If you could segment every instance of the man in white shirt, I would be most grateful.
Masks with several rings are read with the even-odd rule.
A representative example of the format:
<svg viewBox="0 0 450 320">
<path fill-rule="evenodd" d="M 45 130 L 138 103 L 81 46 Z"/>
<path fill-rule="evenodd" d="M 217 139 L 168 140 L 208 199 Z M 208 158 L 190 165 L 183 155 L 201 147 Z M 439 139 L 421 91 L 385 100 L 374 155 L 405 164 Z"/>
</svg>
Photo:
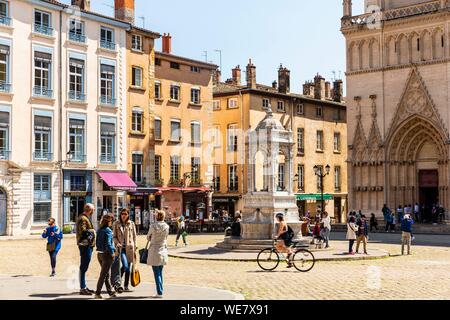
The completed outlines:
<svg viewBox="0 0 450 320">
<path fill-rule="evenodd" d="M 325 244 L 325 248 L 329 248 L 329 240 L 331 229 L 331 219 L 326 211 L 325 213 L 324 211 L 323 216 L 321 223 L 322 225 L 323 223 L 322 236 L 324 239 Z"/>
</svg>

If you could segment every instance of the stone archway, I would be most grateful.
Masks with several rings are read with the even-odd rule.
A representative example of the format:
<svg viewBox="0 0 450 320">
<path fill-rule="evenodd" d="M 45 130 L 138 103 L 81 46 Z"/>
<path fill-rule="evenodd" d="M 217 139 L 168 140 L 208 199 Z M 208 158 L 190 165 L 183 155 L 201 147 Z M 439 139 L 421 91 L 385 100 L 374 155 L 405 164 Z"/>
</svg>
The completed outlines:
<svg viewBox="0 0 450 320">
<path fill-rule="evenodd" d="M 403 121 L 393 133 L 387 145 L 387 177 L 388 185 L 387 202 L 393 208 L 400 206 L 417 203 L 424 198 L 422 194 L 421 177 L 425 171 L 432 176 L 436 173 L 439 183 L 435 182 L 434 190 L 428 190 L 430 195 L 436 194 L 435 198 L 429 201 L 438 201 L 446 207 L 448 204 L 448 196 L 446 192 L 448 183 L 448 149 L 445 143 L 445 134 L 425 117 L 415 115 Z"/>
</svg>

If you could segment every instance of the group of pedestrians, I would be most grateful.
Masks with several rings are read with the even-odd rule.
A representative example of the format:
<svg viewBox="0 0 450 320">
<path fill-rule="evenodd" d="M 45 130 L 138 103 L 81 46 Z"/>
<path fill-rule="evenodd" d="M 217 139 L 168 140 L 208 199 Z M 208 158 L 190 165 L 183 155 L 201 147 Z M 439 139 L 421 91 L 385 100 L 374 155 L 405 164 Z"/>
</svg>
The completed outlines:
<svg viewBox="0 0 450 320">
<path fill-rule="evenodd" d="M 364 254 L 368 255 L 367 249 L 367 245 L 369 238 L 369 225 L 366 219 L 366 216 L 361 213 L 361 211 L 357 213 L 353 212 L 350 213 L 349 218 L 347 225 L 347 233 L 346 238 L 349 242 L 349 249 L 348 254 L 351 255 L 359 254 L 360 245 L 363 244 L 363 249 Z M 356 251 L 357 252 L 353 251 L 355 241 L 356 243 Z"/>
</svg>

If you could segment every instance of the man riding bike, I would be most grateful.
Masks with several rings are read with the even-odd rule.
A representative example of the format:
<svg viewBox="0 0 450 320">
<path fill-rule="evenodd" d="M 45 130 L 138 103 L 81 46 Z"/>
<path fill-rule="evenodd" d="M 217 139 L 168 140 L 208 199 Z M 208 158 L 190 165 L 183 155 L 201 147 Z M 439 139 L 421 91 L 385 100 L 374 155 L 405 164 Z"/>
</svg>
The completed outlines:
<svg viewBox="0 0 450 320">
<path fill-rule="evenodd" d="M 276 215 L 276 218 L 279 223 L 278 231 L 275 237 L 277 243 L 276 247 L 279 252 L 283 253 L 287 253 L 287 258 L 288 268 L 292 268 L 293 266 L 291 259 L 293 252 L 291 248 L 292 244 L 293 232 L 286 222 L 283 212 Z"/>
</svg>

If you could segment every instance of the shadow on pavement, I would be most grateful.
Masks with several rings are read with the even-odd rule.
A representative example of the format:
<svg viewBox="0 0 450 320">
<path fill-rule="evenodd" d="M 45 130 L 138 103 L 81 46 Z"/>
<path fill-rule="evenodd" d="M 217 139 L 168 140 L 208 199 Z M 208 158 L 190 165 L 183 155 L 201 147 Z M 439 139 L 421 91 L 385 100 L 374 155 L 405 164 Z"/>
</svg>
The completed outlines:
<svg viewBox="0 0 450 320">
<path fill-rule="evenodd" d="M 56 298 L 66 296 L 72 296 L 80 294 L 78 293 L 80 292 L 76 292 L 72 293 L 57 293 L 51 294 L 53 293 L 33 294 L 29 295 L 29 297 L 34 298 Z"/>
</svg>

